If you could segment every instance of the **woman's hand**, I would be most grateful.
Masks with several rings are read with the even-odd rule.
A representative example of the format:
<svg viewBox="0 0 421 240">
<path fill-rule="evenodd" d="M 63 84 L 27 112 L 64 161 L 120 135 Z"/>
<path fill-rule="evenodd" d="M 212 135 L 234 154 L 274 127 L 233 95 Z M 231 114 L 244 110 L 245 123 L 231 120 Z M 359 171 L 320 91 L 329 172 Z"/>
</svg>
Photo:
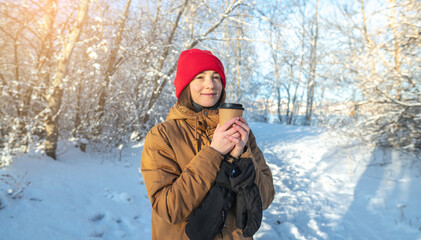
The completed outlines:
<svg viewBox="0 0 421 240">
<path fill-rule="evenodd" d="M 243 154 L 245 145 L 247 144 L 249 136 L 250 130 L 250 128 L 248 124 L 244 118 L 234 118 L 234 122 L 232 126 L 232 129 L 234 129 L 240 134 L 239 138 L 230 135 L 226 138 L 235 144 L 235 147 L 231 150 L 230 155 L 237 158 Z"/>
<path fill-rule="evenodd" d="M 230 137 L 238 131 L 235 128 L 231 127 L 237 120 L 237 118 L 233 118 L 222 125 L 218 125 L 215 130 L 212 141 L 210 146 L 217 151 L 223 155 L 227 154 L 228 153 L 235 147 L 236 143 L 232 141 L 232 140 L 227 137 Z"/>
</svg>

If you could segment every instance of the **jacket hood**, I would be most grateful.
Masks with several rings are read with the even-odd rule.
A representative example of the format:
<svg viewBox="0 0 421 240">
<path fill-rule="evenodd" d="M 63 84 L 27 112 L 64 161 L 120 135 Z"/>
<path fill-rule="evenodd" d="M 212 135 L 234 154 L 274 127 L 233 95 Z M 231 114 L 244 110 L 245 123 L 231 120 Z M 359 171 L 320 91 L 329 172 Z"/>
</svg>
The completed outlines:
<svg viewBox="0 0 421 240">
<path fill-rule="evenodd" d="M 171 120 L 179 120 L 194 119 L 196 115 L 198 115 L 199 114 L 191 110 L 186 107 L 179 105 L 178 101 L 176 104 L 169 109 L 169 112 L 166 118 L 166 121 Z"/>
</svg>

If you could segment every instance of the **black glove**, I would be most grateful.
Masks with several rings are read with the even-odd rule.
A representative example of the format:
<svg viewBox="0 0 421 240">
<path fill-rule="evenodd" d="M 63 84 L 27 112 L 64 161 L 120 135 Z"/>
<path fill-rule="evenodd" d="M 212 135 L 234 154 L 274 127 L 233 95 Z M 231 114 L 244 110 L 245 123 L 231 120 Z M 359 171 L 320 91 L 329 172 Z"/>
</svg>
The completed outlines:
<svg viewBox="0 0 421 240">
<path fill-rule="evenodd" d="M 232 170 L 232 165 L 226 161 L 222 161 L 219 171 L 216 178 L 215 184 L 211 189 L 199 207 L 194 210 L 191 214 L 185 230 L 188 237 L 192 240 L 213 240 L 217 234 L 221 232 L 227 215 L 234 203 L 235 197 L 235 193 L 230 189 L 231 187 L 229 176 Z"/>
<path fill-rule="evenodd" d="M 236 224 L 238 228 L 242 229 L 244 237 L 252 237 L 254 234 L 260 227 L 262 219 L 262 202 L 258 187 L 254 182 L 256 174 L 252 160 L 249 158 L 244 158 L 238 159 L 233 163 L 233 170 L 230 179 L 232 188 L 237 195 L 236 206 Z"/>
</svg>

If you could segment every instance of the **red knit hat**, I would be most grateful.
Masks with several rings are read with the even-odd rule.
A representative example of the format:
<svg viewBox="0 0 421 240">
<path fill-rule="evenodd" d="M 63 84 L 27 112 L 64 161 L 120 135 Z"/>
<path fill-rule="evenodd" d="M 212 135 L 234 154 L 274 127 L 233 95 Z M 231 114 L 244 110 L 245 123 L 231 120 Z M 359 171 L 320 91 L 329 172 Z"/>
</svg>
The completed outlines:
<svg viewBox="0 0 421 240">
<path fill-rule="evenodd" d="M 176 77 L 174 81 L 176 92 L 176 97 L 179 98 L 180 94 L 184 89 L 194 78 L 198 74 L 204 71 L 211 70 L 218 72 L 221 77 L 222 82 L 224 89 L 226 84 L 226 83 L 223 65 L 220 60 L 209 51 L 197 49 L 189 49 L 191 50 L 186 50 L 181 53 L 178 61 Z"/>
</svg>

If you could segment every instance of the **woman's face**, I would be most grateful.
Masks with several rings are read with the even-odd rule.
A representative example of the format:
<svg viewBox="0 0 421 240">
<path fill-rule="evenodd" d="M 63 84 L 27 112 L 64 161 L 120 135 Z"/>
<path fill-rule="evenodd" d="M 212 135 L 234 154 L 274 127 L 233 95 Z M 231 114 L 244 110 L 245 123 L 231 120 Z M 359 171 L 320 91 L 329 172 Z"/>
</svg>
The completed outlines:
<svg viewBox="0 0 421 240">
<path fill-rule="evenodd" d="M 200 73 L 190 82 L 190 88 L 192 99 L 195 103 L 200 105 L 203 107 L 211 107 L 215 105 L 218 101 L 221 95 L 222 89 L 222 83 L 220 75 L 216 72 L 212 70 L 208 70 Z"/>
</svg>

